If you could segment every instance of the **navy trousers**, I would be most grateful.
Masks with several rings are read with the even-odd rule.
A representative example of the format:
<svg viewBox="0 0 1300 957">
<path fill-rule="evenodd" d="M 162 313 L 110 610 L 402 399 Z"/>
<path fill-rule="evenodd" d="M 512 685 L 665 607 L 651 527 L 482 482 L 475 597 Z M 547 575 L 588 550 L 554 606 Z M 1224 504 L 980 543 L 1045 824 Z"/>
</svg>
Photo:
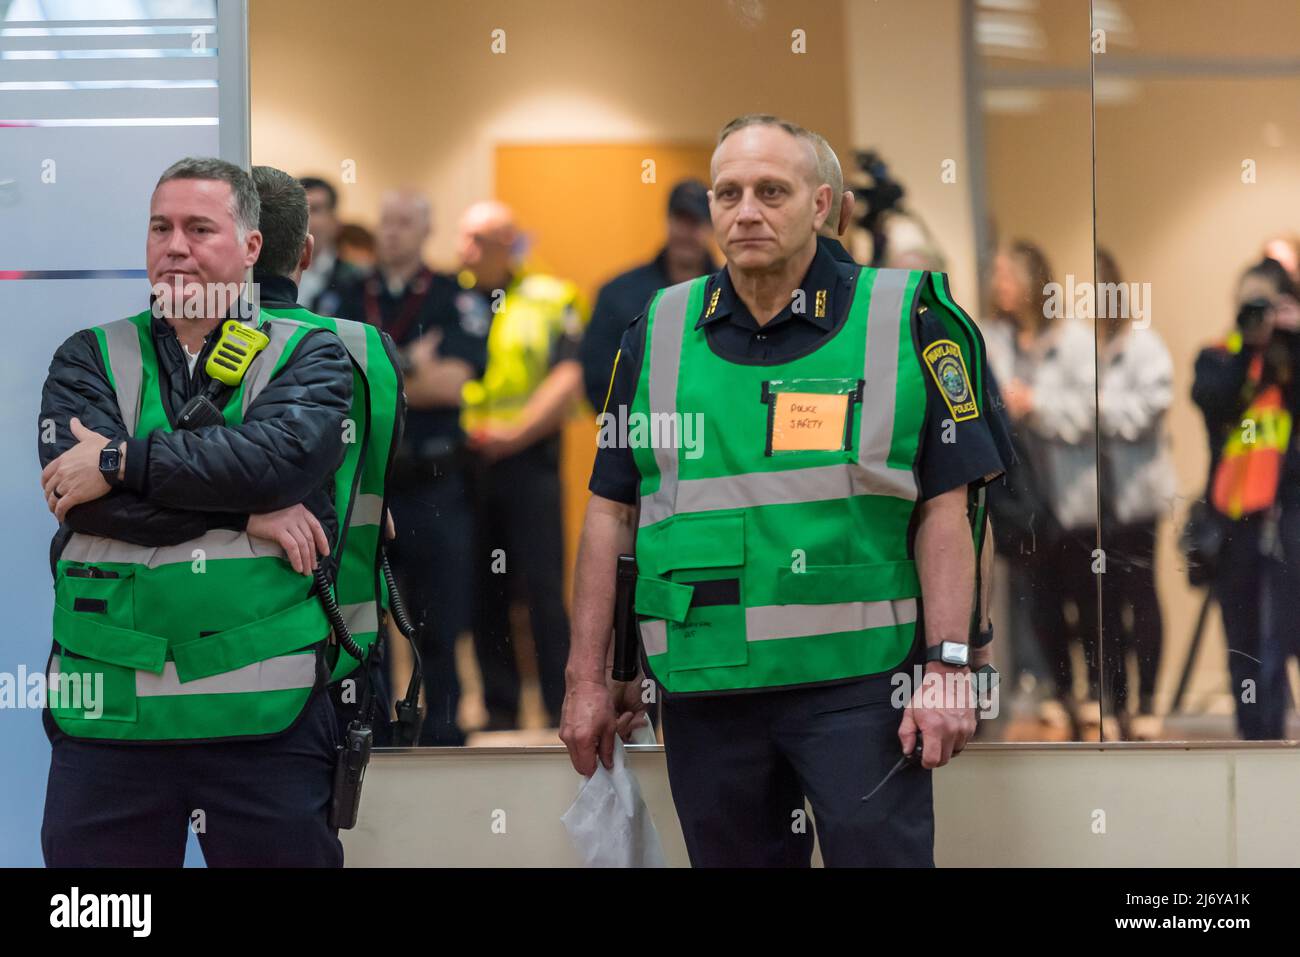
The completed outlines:
<svg viewBox="0 0 1300 957">
<path fill-rule="evenodd" d="M 888 683 L 877 678 L 834 686 L 692 698 L 674 697 L 663 701 L 661 710 L 670 787 L 693 867 L 809 867 L 815 831 L 805 816 L 805 797 L 811 806 L 823 861 L 828 866 L 933 866 L 934 828 L 931 771 L 906 765 L 865 804 L 860 799 L 881 781 L 902 754 L 897 732 L 903 714 L 888 701 Z"/>
<path fill-rule="evenodd" d="M 562 518 L 562 495 L 556 447 L 545 443 L 489 465 L 481 465 L 474 474 L 476 519 L 474 638 L 490 729 L 516 728 L 520 694 L 520 682 L 510 618 L 511 599 L 520 593 L 526 599 L 543 702 L 553 724 L 558 723 L 565 692 L 565 670 L 569 648 L 569 622 L 564 603 L 564 544 Z M 505 559 L 505 573 L 501 573 L 501 558 Z"/>
<path fill-rule="evenodd" d="M 466 737 L 457 722 L 460 694 L 455 655 L 456 637 L 469 626 L 470 597 L 473 581 L 469 566 L 473 528 L 463 475 L 458 469 L 393 494 L 389 499 L 398 537 L 386 547 L 393 573 L 420 643 L 426 711 L 418 744 L 429 746 L 462 746 Z M 390 691 L 396 698 L 405 695 L 405 686 Z"/>
<path fill-rule="evenodd" d="M 327 695 L 317 694 L 296 726 L 278 737 L 256 741 L 185 745 L 124 745 L 73 740 L 62 734 L 46 716 L 52 752 L 41 838 L 45 863 L 51 867 L 179 867 L 183 865 L 188 826 L 194 828 L 209 867 L 342 867 L 343 851 L 336 830 L 327 825 L 338 725 Z"/>
<path fill-rule="evenodd" d="M 1255 516 L 1230 524 L 1220 561 L 1221 569 L 1215 587 L 1228 644 L 1228 661 L 1240 737 L 1249 740 L 1276 740 L 1284 737 L 1291 696 L 1285 668 L 1288 657 L 1300 654 L 1300 640 L 1295 624 L 1300 617 L 1300 507 L 1282 508 L 1276 542 L 1271 549 L 1265 540 L 1263 516 Z"/>
</svg>

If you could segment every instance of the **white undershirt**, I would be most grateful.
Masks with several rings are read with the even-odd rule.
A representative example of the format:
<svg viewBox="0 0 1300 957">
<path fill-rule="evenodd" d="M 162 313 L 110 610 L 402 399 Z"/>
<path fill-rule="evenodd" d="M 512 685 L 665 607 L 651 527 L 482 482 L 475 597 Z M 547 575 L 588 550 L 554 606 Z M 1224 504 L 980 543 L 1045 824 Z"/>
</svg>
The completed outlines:
<svg viewBox="0 0 1300 957">
<path fill-rule="evenodd" d="M 189 372 L 191 376 L 193 375 L 196 363 L 202 350 L 200 348 L 200 353 L 191 353 L 183 343 L 182 347 L 186 357 Z"/>
</svg>

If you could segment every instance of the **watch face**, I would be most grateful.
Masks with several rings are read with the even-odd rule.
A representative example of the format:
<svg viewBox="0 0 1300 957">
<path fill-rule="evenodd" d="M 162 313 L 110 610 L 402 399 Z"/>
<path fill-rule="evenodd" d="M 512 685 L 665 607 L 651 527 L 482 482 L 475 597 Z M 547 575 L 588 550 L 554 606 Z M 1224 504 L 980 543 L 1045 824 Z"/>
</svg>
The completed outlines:
<svg viewBox="0 0 1300 957">
<path fill-rule="evenodd" d="M 966 665 L 968 661 L 968 647 L 965 643 L 944 641 L 941 647 L 941 659 L 944 663 L 956 665 Z"/>
<path fill-rule="evenodd" d="M 101 451 L 99 468 L 101 472 L 116 472 L 120 466 L 120 451 L 116 448 L 107 448 Z"/>
</svg>

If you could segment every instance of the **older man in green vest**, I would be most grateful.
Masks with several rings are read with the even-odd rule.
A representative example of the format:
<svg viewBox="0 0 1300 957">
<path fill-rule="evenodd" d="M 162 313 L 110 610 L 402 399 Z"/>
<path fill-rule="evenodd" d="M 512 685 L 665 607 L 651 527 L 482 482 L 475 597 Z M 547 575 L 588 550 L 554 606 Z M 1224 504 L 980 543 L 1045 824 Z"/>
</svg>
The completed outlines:
<svg viewBox="0 0 1300 957">
<path fill-rule="evenodd" d="M 837 197 L 819 174 L 814 142 L 806 130 L 776 117 L 751 114 L 724 126 L 712 160 L 711 220 L 728 265 L 716 274 L 659 291 L 625 335 L 609 391 L 576 573 L 573 634 L 561 736 L 582 775 L 609 761 L 615 735 L 627 731 L 650 693 L 660 697 L 669 778 L 691 861 L 696 866 L 808 866 L 814 838 L 803 811 L 811 803 L 824 860 L 830 865 L 933 864 L 932 770 L 960 752 L 975 728 L 968 641 L 975 568 L 967 492 L 1002 470 L 961 346 L 924 314 L 957 314 L 943 276 L 922 271 L 866 269 L 834 257 L 816 241 Z M 605 666 L 614 613 L 616 558 L 627 551 L 636 555 L 635 609 L 648 681 L 610 687 Z M 861 798 L 915 747 L 922 755 L 864 804 Z"/>
</svg>

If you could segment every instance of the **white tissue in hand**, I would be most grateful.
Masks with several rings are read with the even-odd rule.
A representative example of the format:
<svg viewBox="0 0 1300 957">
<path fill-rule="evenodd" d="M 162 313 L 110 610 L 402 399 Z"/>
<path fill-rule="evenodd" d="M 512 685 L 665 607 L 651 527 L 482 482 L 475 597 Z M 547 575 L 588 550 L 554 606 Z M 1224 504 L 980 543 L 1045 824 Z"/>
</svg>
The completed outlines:
<svg viewBox="0 0 1300 957">
<path fill-rule="evenodd" d="M 637 780 L 625 764 L 625 754 L 622 741 L 616 737 L 613 768 L 607 770 L 598 759 L 596 772 L 582 784 L 574 802 L 561 819 L 575 847 L 588 867 L 666 867 L 661 845 L 652 819 L 641 795 Z"/>
</svg>

